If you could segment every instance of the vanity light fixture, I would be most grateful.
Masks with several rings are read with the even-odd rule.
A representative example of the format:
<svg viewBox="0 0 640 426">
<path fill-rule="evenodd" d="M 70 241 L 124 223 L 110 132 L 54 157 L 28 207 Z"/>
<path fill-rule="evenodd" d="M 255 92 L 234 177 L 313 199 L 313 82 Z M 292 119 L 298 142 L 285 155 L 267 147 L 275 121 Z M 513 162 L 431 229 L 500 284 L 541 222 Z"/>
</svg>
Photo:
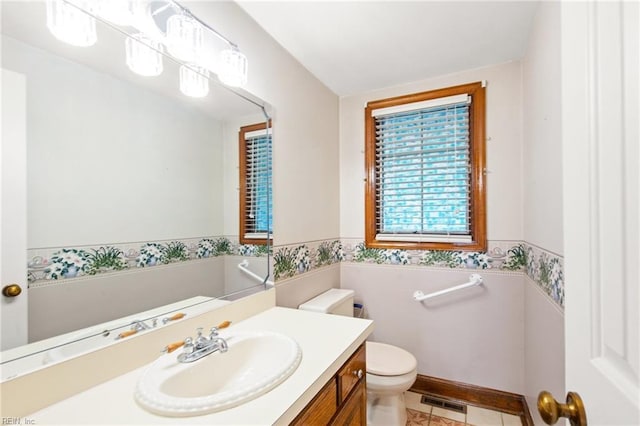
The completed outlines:
<svg viewBox="0 0 640 426">
<path fill-rule="evenodd" d="M 180 90 L 184 95 L 197 98 L 204 97 L 209 93 L 209 71 L 205 68 L 193 64 L 180 66 L 179 75 Z"/>
<path fill-rule="evenodd" d="M 168 52 L 176 58 L 189 63 L 198 63 L 203 45 L 203 37 L 204 27 L 188 13 L 182 12 L 172 16 L 167 20 L 166 37 L 166 43 Z"/>
<path fill-rule="evenodd" d="M 118 26 L 133 26 L 139 18 L 144 9 L 143 5 L 141 0 L 98 0 L 97 7 L 97 12 L 98 16 Z"/>
<path fill-rule="evenodd" d="M 239 51 L 237 47 L 233 46 L 229 49 L 222 51 L 220 58 L 220 63 L 218 75 L 219 80 L 224 84 L 233 87 L 240 87 L 245 85 L 247 81 L 248 69 L 248 62 L 246 56 Z"/>
<path fill-rule="evenodd" d="M 92 46 L 97 40 L 96 27 L 95 18 L 84 11 L 93 11 L 93 2 L 90 0 L 47 0 L 46 4 L 47 18 L 47 26 L 53 35 L 59 40 L 72 45 L 82 47 Z"/>
<path fill-rule="evenodd" d="M 163 47 L 161 43 L 152 39 L 141 33 L 137 33 L 126 38 L 125 43 L 126 63 L 131 71 L 142 76 L 157 76 L 161 74 L 163 70 L 163 62 L 162 53 Z"/>
<path fill-rule="evenodd" d="M 128 36 L 125 45 L 127 66 L 135 73 L 145 76 L 157 76 L 163 71 L 162 56 L 164 49 L 170 54 L 187 65 L 180 67 L 180 89 L 185 95 L 193 97 L 205 97 L 209 91 L 209 70 L 202 65 L 204 61 L 203 55 L 205 30 L 230 46 L 221 52 L 217 74 L 221 83 L 233 87 L 241 87 L 247 83 L 248 63 L 246 56 L 240 52 L 237 46 L 174 0 L 164 0 L 166 4 L 150 13 L 150 0 L 47 0 L 47 26 L 57 39 L 76 46 L 91 46 L 97 41 L 95 16 L 118 26 L 128 28 L 119 30 Z M 178 11 L 160 25 L 153 23 L 152 16 L 170 9 Z M 160 28 L 164 29 L 166 22 L 166 32 L 162 32 Z"/>
</svg>

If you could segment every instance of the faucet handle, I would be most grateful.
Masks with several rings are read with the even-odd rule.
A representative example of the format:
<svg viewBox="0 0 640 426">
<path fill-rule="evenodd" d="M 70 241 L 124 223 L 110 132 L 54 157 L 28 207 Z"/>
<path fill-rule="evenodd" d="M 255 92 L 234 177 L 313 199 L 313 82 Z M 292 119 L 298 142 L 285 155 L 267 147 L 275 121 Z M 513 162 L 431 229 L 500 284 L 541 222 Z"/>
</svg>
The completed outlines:
<svg viewBox="0 0 640 426">
<path fill-rule="evenodd" d="M 177 342 L 172 343 L 168 345 L 163 349 L 162 353 L 170 353 L 181 347 L 186 344 L 186 338 L 185 340 Z"/>
<path fill-rule="evenodd" d="M 193 352 L 195 348 L 194 341 L 191 337 L 187 337 L 184 341 L 184 351 L 185 353 L 189 353 Z"/>
<path fill-rule="evenodd" d="M 186 314 L 181 312 L 173 315 L 172 316 L 163 318 L 162 321 L 163 324 L 167 324 L 168 322 L 178 320 L 186 316 Z"/>
<path fill-rule="evenodd" d="M 231 321 L 225 321 L 215 326 L 210 329 L 210 338 L 214 337 L 218 335 L 218 330 L 226 328 L 231 324 Z"/>
<path fill-rule="evenodd" d="M 122 339 L 138 333 L 138 330 L 134 329 L 129 329 L 131 330 L 121 332 L 116 336 L 116 340 Z"/>
</svg>

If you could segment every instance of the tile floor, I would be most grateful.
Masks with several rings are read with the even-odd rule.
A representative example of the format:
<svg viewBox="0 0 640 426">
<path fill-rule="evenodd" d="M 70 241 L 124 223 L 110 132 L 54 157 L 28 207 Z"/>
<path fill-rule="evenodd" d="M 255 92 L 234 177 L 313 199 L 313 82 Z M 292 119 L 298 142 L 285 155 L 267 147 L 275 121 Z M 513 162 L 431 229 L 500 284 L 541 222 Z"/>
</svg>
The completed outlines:
<svg viewBox="0 0 640 426">
<path fill-rule="evenodd" d="M 407 408 L 407 426 L 523 426 L 519 417 L 512 415 L 468 405 L 466 414 L 460 413 L 429 405 L 420 403 L 421 395 L 413 392 L 405 392 L 405 401 Z"/>
</svg>

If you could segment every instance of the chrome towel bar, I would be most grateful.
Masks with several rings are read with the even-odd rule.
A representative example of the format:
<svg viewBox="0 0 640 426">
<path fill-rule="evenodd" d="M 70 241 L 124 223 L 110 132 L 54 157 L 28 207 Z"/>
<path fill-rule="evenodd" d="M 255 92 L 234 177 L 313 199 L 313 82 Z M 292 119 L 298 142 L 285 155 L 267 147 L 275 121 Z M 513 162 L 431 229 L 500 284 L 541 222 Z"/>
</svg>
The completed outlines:
<svg viewBox="0 0 640 426">
<path fill-rule="evenodd" d="M 453 292 L 464 289 L 480 285 L 484 282 L 482 278 L 479 274 L 472 274 L 469 279 L 470 281 L 466 283 L 428 294 L 424 294 L 421 290 L 414 292 L 413 297 L 415 300 L 420 302 L 429 299 Z"/>
</svg>

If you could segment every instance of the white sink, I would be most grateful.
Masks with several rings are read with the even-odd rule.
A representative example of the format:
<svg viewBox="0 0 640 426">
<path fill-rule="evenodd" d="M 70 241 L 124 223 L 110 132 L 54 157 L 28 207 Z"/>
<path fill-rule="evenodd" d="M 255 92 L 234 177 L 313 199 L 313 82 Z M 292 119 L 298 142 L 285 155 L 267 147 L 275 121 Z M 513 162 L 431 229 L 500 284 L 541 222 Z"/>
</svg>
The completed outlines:
<svg viewBox="0 0 640 426">
<path fill-rule="evenodd" d="M 137 402 L 145 409 L 153 413 L 173 417 L 179 417 L 200 415 L 222 410 L 243 404 L 266 393 L 286 380 L 297 369 L 302 357 L 302 352 L 296 341 L 282 334 L 270 332 L 237 332 L 220 336 L 225 338 L 229 347 L 226 353 L 215 352 L 191 363 L 179 363 L 175 354 L 163 355 L 147 368 L 138 382 L 134 395 Z"/>
</svg>

